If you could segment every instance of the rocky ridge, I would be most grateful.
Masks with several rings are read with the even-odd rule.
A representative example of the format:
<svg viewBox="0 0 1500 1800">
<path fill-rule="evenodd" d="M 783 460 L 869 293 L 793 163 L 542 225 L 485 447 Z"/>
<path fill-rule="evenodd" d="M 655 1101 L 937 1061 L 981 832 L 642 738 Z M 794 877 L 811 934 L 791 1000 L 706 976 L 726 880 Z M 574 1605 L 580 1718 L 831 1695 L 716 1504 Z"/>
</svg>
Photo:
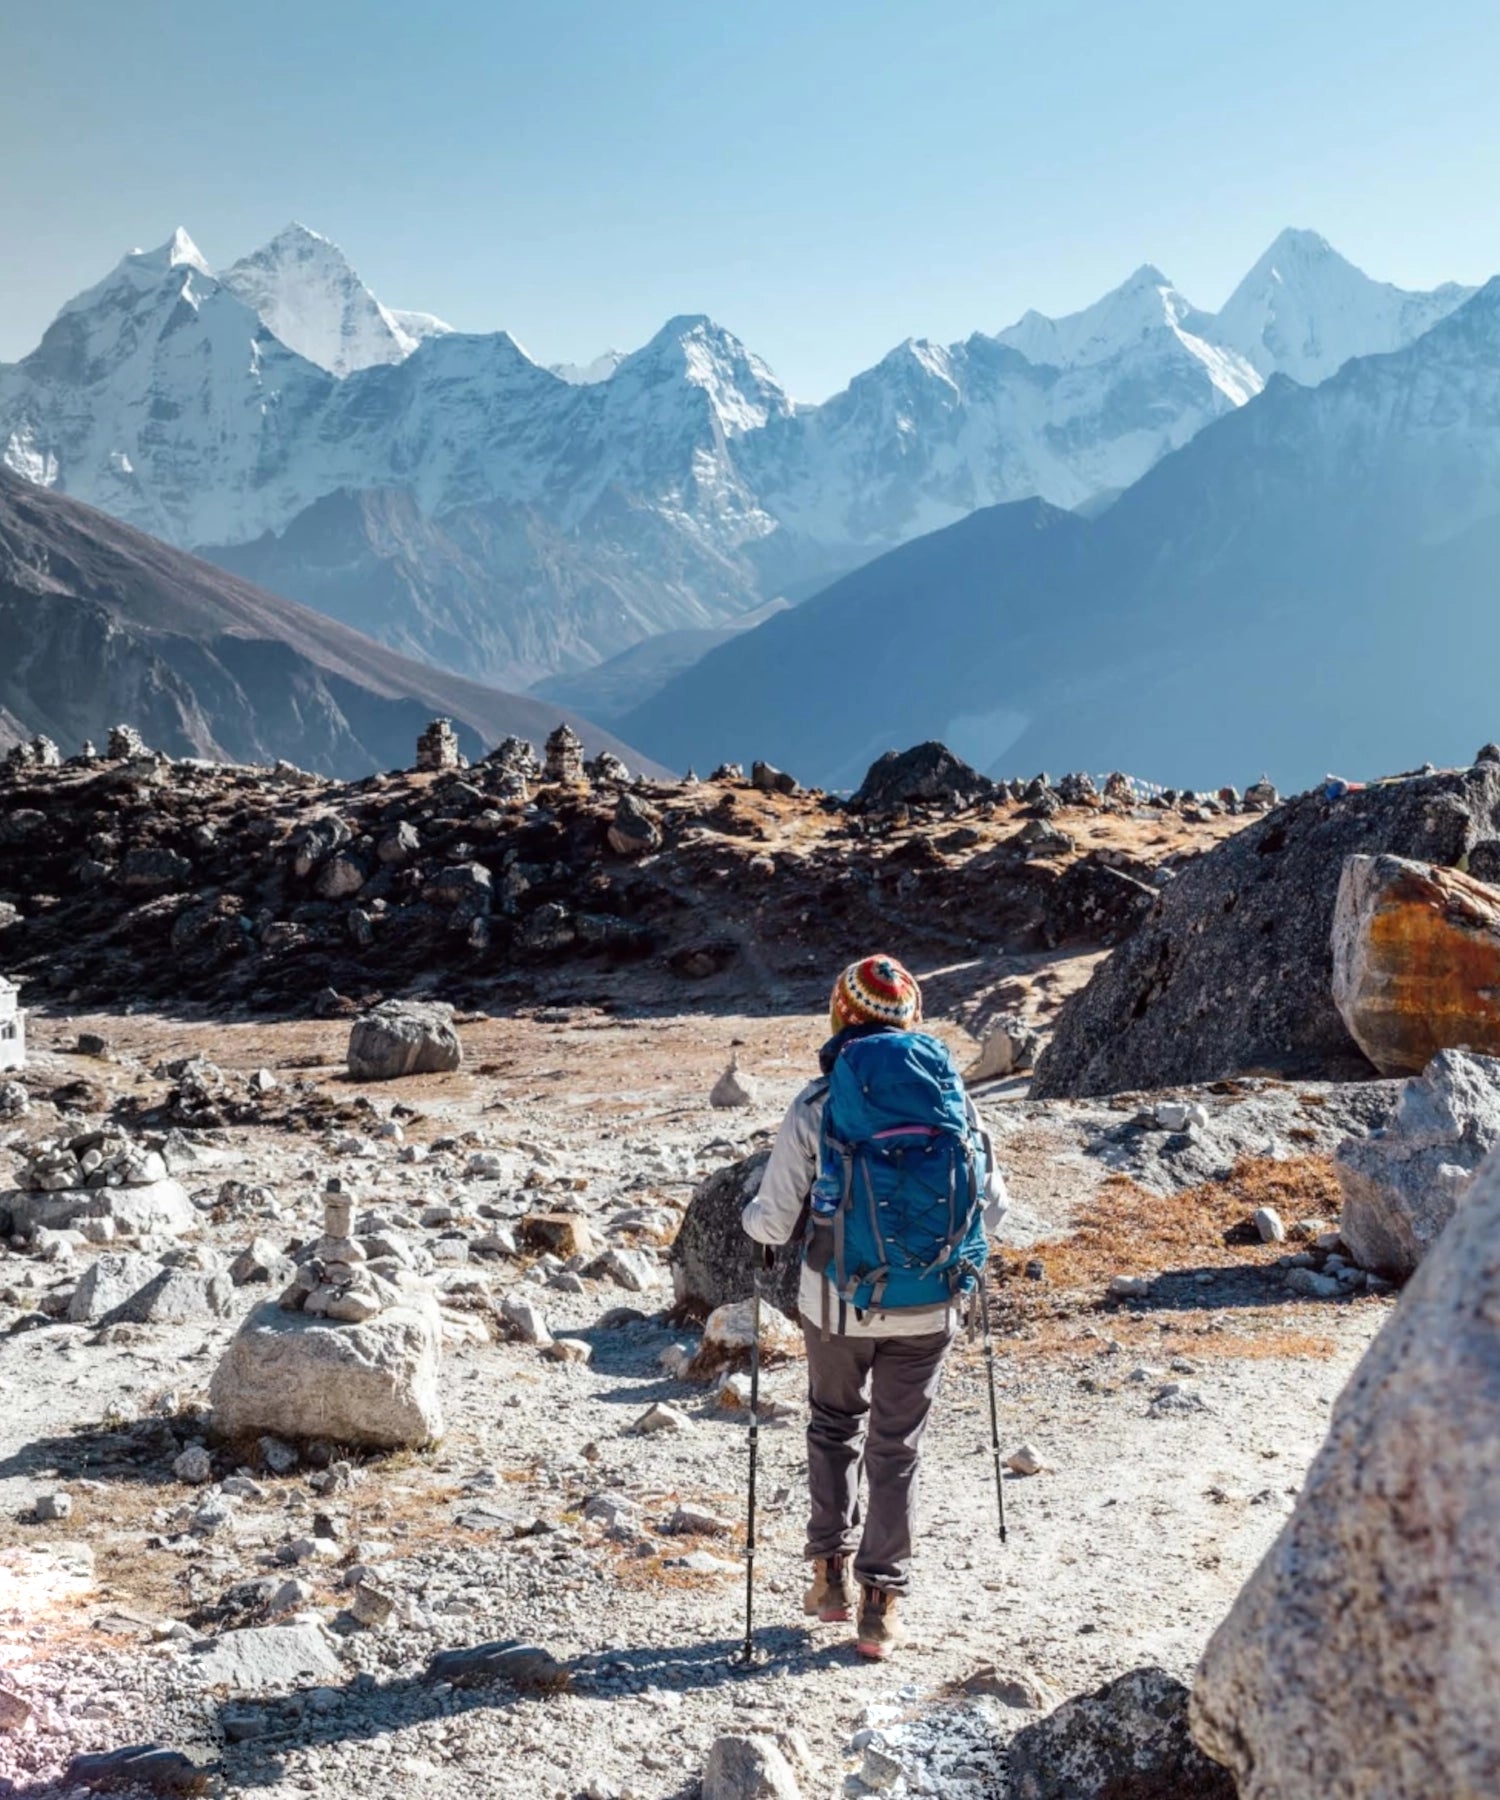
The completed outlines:
<svg viewBox="0 0 1500 1800">
<path fill-rule="evenodd" d="M 296 770 L 223 767 L 142 754 L 42 766 L 14 761 L 0 769 L 0 958 L 40 994 L 82 989 L 99 1000 L 145 997 L 267 1009 L 350 1009 L 419 982 L 458 1002 L 545 994 L 607 995 L 613 1003 L 782 1004 L 865 942 L 894 944 L 915 963 L 946 964 L 1001 949 L 1042 954 L 1064 943 L 1104 946 L 1133 931 L 1182 860 L 1241 826 L 1246 814 L 1191 795 L 1144 803 L 1127 782 L 1112 795 L 1040 781 L 856 814 L 771 772 L 678 783 L 634 782 L 617 758 L 544 769 L 531 747 L 512 740 L 473 767 L 399 772 L 345 785 Z"/>
</svg>

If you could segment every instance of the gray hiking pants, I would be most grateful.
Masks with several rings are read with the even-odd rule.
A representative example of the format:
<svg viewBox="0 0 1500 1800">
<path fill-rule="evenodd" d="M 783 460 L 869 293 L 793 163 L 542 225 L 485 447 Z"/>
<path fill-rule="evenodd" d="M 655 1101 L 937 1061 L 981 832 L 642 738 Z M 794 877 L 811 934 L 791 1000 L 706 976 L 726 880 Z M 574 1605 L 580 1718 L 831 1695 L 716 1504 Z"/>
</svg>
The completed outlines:
<svg viewBox="0 0 1500 1800">
<path fill-rule="evenodd" d="M 810 1412 L 807 1436 L 811 1511 L 805 1555 L 809 1559 L 852 1554 L 857 1582 L 899 1593 L 907 1589 L 916 1513 L 920 1443 L 937 1393 L 943 1363 L 957 1333 L 945 1331 L 913 1337 L 822 1337 L 819 1328 L 803 1318 L 808 1363 Z M 862 1468 L 868 1478 L 868 1506 L 862 1522 L 859 1487 Z"/>
</svg>

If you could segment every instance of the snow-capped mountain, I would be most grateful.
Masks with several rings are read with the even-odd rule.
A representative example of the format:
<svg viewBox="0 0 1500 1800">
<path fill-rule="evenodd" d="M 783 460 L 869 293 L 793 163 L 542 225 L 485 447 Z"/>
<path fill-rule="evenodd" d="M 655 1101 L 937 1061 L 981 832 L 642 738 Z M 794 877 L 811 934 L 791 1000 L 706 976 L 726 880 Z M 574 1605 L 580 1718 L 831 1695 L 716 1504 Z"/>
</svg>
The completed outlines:
<svg viewBox="0 0 1500 1800">
<path fill-rule="evenodd" d="M 294 221 L 260 249 L 230 266 L 220 277 L 223 285 L 249 305 L 282 343 L 335 376 L 343 376 L 359 369 L 403 360 L 423 339 L 452 329 L 429 314 L 399 314 L 386 309 L 365 286 L 341 250 L 328 239 Z"/>
<path fill-rule="evenodd" d="M 457 334 L 430 316 L 385 309 L 329 240 L 295 225 L 217 277 L 182 231 L 154 253 L 133 252 L 102 282 L 67 304 L 32 355 L 0 369 L 0 462 L 380 635 L 404 649 L 511 686 L 592 664 L 659 630 L 710 630 L 784 592 L 800 594 L 890 547 L 989 505 L 1034 496 L 1069 510 L 1123 490 L 1212 421 L 1251 402 L 1273 371 L 1311 382 L 1350 357 L 1408 342 L 1465 298 L 1455 286 L 1416 296 L 1365 277 L 1310 233 L 1284 233 L 1217 316 L 1195 308 L 1156 268 L 1144 267 L 1096 305 L 1058 320 L 1031 313 L 1006 330 L 947 346 L 909 339 L 821 406 L 799 406 L 740 340 L 701 314 L 674 318 L 642 349 L 581 368 L 539 366 L 508 333 Z"/>
<path fill-rule="evenodd" d="M 854 784 L 881 749 L 938 737 L 990 773 L 1027 774 L 1041 767 L 1121 768 L 1182 787 L 1249 781 L 1267 767 L 1282 786 L 1306 786 L 1330 766 L 1352 777 L 1373 777 L 1423 760 L 1466 761 L 1493 728 L 1500 617 L 1492 595 L 1500 544 L 1500 277 L 1399 351 L 1354 358 L 1316 387 L 1278 380 L 1161 462 L 1093 520 L 1032 500 L 983 510 L 868 562 L 808 602 L 726 642 L 614 724 L 626 738 L 676 768 L 760 754 L 817 783 Z M 853 643 L 862 656 L 859 682 L 845 679 Z"/>
<path fill-rule="evenodd" d="M 1474 289 L 1451 282 L 1427 293 L 1412 293 L 1368 277 L 1313 231 L 1285 230 L 1245 277 L 1210 325 L 1214 341 L 1239 353 L 1262 377 L 1278 371 L 1307 386 L 1323 381 L 1352 357 L 1395 351 L 1415 339 L 1473 295 Z"/>
</svg>

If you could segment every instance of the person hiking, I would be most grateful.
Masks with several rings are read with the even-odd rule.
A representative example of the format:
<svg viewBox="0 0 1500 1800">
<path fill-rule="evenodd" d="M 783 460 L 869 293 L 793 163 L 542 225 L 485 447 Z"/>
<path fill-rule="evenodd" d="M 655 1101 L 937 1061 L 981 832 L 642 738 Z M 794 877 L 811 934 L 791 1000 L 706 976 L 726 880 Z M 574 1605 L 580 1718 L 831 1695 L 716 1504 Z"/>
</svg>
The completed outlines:
<svg viewBox="0 0 1500 1800">
<path fill-rule="evenodd" d="M 902 1638 L 897 1606 L 909 1588 L 920 1448 L 944 1364 L 1006 1208 L 1005 1188 L 989 1139 L 944 1045 L 917 1029 L 922 1017 L 919 983 L 894 957 L 876 954 L 850 965 L 834 984 L 830 1012 L 832 1035 L 820 1053 L 821 1076 L 797 1095 L 783 1121 L 758 1191 L 742 1211 L 743 1228 L 765 1247 L 802 1241 L 799 1308 L 807 1353 L 810 1413 L 807 1431 L 810 1514 L 805 1556 L 814 1566 L 804 1608 L 823 1622 L 849 1622 L 860 1590 L 855 1648 L 868 1658 L 885 1658 Z M 867 1509 L 860 1513 L 861 1471 L 868 1482 Z"/>
</svg>

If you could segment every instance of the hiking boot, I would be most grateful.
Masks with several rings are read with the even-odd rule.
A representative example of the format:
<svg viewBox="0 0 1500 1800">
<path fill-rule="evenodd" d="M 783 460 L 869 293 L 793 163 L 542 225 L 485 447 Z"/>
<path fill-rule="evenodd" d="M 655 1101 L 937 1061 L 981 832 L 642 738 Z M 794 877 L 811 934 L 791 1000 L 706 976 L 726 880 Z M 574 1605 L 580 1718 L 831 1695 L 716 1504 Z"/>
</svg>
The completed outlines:
<svg viewBox="0 0 1500 1800">
<path fill-rule="evenodd" d="M 888 1591 L 866 1586 L 863 1590 L 857 1633 L 856 1648 L 859 1655 L 876 1660 L 885 1659 L 904 1635 L 898 1619 L 898 1595 Z"/>
<path fill-rule="evenodd" d="M 814 1578 L 804 1597 L 804 1610 L 824 1623 L 847 1622 L 852 1618 L 854 1606 L 854 1586 L 847 1561 L 844 1556 L 833 1556 L 816 1561 Z"/>
</svg>

